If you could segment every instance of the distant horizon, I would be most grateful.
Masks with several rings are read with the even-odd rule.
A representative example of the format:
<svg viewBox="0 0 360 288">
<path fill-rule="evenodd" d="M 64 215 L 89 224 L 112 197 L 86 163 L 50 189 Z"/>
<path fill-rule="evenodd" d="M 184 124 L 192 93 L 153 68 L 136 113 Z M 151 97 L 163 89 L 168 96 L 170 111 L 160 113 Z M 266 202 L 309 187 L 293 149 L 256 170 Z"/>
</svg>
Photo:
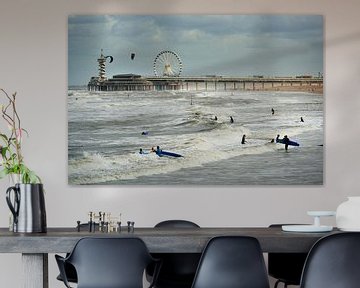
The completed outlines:
<svg viewBox="0 0 360 288">
<path fill-rule="evenodd" d="M 310 75 L 316 77 L 319 73 L 323 75 L 323 17 L 319 15 L 158 15 L 154 16 L 104 15 L 75 15 L 68 18 L 68 86 L 86 86 L 91 77 L 98 77 L 98 60 L 102 48 L 105 56 L 110 55 L 115 59 L 111 64 L 107 60 L 106 69 L 108 79 L 119 74 L 136 74 L 146 77 L 154 76 L 153 71 L 153 63 L 157 54 L 164 50 L 174 51 L 180 58 L 183 64 L 182 77 L 214 75 L 228 77 L 250 77 L 256 75 L 261 75 L 265 77 L 294 77 L 300 75 Z M 131 53 L 135 55 L 134 59 L 130 58 Z"/>
</svg>

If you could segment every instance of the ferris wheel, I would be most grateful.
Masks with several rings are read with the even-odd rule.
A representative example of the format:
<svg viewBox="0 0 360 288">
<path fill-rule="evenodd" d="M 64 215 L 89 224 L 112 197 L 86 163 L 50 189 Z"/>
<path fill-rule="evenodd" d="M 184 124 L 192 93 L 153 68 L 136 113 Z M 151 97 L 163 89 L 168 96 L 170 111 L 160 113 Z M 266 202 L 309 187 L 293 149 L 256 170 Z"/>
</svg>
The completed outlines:
<svg viewBox="0 0 360 288">
<path fill-rule="evenodd" d="M 154 72 L 155 76 L 180 76 L 182 69 L 182 62 L 180 58 L 176 53 L 172 51 L 167 50 L 161 52 L 155 57 L 153 65 Z"/>
</svg>

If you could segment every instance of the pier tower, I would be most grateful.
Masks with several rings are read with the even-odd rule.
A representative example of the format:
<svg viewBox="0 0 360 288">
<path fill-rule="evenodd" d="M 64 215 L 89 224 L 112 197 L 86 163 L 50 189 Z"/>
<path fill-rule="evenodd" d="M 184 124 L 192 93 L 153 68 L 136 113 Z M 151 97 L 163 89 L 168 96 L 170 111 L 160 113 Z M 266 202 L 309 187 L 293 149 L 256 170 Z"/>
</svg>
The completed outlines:
<svg viewBox="0 0 360 288">
<path fill-rule="evenodd" d="M 101 82 L 105 81 L 107 80 L 106 73 L 106 58 L 103 54 L 103 49 L 101 49 L 101 54 L 99 58 L 97 59 L 99 66 L 98 71 L 99 69 L 99 76 L 98 81 Z"/>
</svg>

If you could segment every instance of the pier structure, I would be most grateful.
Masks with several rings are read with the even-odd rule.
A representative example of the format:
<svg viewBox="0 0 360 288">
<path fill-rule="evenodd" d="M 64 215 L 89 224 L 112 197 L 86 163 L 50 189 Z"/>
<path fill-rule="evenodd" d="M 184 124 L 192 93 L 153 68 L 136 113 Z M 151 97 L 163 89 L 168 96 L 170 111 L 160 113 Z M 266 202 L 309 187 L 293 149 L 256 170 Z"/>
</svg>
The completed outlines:
<svg viewBox="0 0 360 288">
<path fill-rule="evenodd" d="M 157 91 L 168 90 L 197 91 L 223 91 L 246 90 L 310 90 L 308 91 L 318 90 L 323 88 L 323 77 L 304 76 L 286 77 L 262 77 L 257 76 L 247 77 L 229 77 L 212 75 L 204 76 L 180 76 L 176 77 L 162 76 L 148 76 L 144 77 L 140 75 L 132 74 L 121 74 L 119 75 L 114 75 L 113 78 L 101 81 L 96 77 L 92 77 L 88 85 L 88 90 L 93 91 L 149 91 L 153 90 Z"/>
<path fill-rule="evenodd" d="M 97 77 L 98 82 L 102 82 L 107 80 L 105 69 L 106 63 L 106 59 L 104 55 L 103 56 L 103 51 L 101 48 L 101 54 L 99 58 L 97 59 L 99 67 L 98 69 L 99 73 L 98 79 Z"/>
<path fill-rule="evenodd" d="M 111 78 L 107 78 L 106 73 L 106 59 L 110 58 L 110 64 L 113 60 L 113 56 L 104 56 L 102 48 L 100 56 L 97 60 L 99 73 L 97 77 L 91 77 L 88 86 L 88 91 L 152 91 L 171 90 L 194 91 L 223 91 L 246 90 L 291 90 L 314 91 L 322 91 L 323 87 L 323 79 L 320 73 L 318 77 L 315 77 L 306 75 L 290 77 L 265 77 L 261 75 L 257 75 L 246 77 L 237 77 L 212 75 L 198 76 L 181 76 L 182 66 L 182 62 L 179 56 L 175 52 L 166 50 L 159 53 L 154 60 L 154 72 L 155 76 L 143 76 L 135 74 L 121 74 L 115 75 Z"/>
<path fill-rule="evenodd" d="M 145 78 L 140 75 L 134 74 L 121 74 L 119 75 L 115 75 L 111 78 L 104 81 L 98 81 L 98 77 L 92 77 L 88 85 L 88 90 L 91 91 L 139 91 L 154 90 L 153 83 L 149 81 Z"/>
</svg>

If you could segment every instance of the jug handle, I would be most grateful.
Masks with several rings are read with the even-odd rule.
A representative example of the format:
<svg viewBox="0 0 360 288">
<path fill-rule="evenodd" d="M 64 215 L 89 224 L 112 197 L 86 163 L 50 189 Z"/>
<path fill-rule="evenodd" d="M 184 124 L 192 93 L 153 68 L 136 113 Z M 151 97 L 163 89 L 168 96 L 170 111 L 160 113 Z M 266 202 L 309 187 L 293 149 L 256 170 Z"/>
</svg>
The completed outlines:
<svg viewBox="0 0 360 288">
<path fill-rule="evenodd" d="M 14 223 L 17 223 L 18 219 L 19 211 L 19 207 L 20 201 L 19 196 L 19 192 L 17 188 L 13 186 L 14 187 L 9 187 L 6 192 L 6 200 L 10 210 L 12 213 L 14 217 Z M 14 205 L 12 204 L 10 196 L 11 196 L 11 191 L 14 191 Z"/>
</svg>

